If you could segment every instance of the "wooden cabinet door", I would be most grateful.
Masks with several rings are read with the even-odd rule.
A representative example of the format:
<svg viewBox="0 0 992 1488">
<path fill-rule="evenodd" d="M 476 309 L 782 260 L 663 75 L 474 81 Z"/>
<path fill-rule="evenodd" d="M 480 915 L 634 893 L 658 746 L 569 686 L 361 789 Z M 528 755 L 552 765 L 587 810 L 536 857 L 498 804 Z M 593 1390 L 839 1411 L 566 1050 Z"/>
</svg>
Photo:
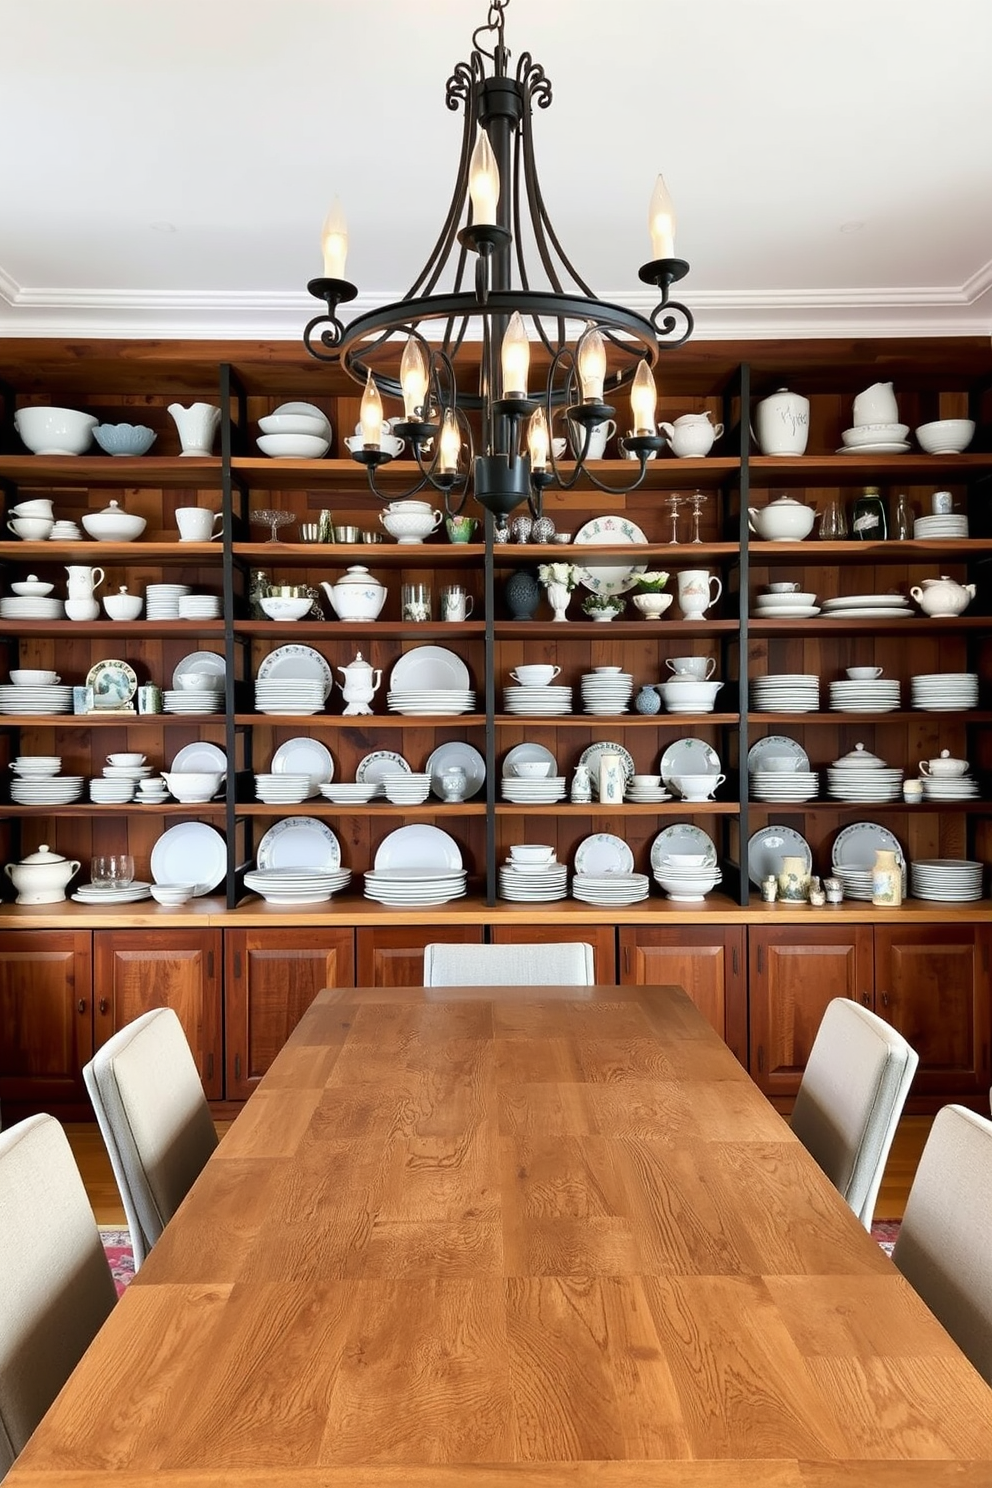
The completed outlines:
<svg viewBox="0 0 992 1488">
<path fill-rule="evenodd" d="M 91 1000 L 91 936 L 89 931 L 13 931 L 0 933 L 0 1100 L 29 1104 L 35 1111 L 66 1103 L 87 1101 L 80 1071 L 93 1053 L 93 1018 Z"/>
<path fill-rule="evenodd" d="M 794 1096 L 826 1006 L 834 997 L 848 996 L 871 1007 L 873 1000 L 873 958 L 871 926 L 851 925 L 784 927 L 751 927 L 749 936 L 750 1074 L 767 1095 Z"/>
<path fill-rule="evenodd" d="M 169 1006 L 176 1012 L 185 1031 L 208 1098 L 221 1099 L 223 1092 L 220 989 L 222 943 L 220 930 L 176 929 L 161 930 L 99 930 L 94 932 L 94 987 L 96 1043 L 98 1047 L 120 1028 L 151 1008 Z"/>
<path fill-rule="evenodd" d="M 361 927 L 356 928 L 356 984 L 360 986 L 423 986 L 423 949 L 429 943 L 445 941 L 459 943 L 482 943 L 482 926 L 445 924 L 444 925 Z"/>
<path fill-rule="evenodd" d="M 992 932 L 988 926 L 934 924 L 922 926 L 880 926 L 875 929 L 875 1010 L 903 1034 L 918 1053 L 921 1061 L 913 1084 L 913 1095 L 940 1095 L 949 1101 L 980 1092 L 984 1095 L 989 1087 L 990 943 Z"/>
<path fill-rule="evenodd" d="M 592 945 L 594 954 L 594 976 L 597 983 L 609 984 L 616 982 L 615 928 L 609 925 L 592 925 L 577 928 L 561 925 L 540 924 L 536 925 L 499 925 L 492 927 L 492 943 L 561 943 L 584 942 Z"/>
<path fill-rule="evenodd" d="M 744 927 L 715 925 L 672 927 L 620 926 L 620 957 L 621 981 L 626 984 L 653 985 L 675 984 L 682 987 L 743 1064 L 747 1064 L 747 1004 L 744 961 Z"/>
<path fill-rule="evenodd" d="M 354 930 L 330 927 L 318 929 L 258 929 L 225 931 L 225 1091 L 227 1100 L 246 1100 L 318 992 L 326 986 L 354 986 Z"/>
</svg>

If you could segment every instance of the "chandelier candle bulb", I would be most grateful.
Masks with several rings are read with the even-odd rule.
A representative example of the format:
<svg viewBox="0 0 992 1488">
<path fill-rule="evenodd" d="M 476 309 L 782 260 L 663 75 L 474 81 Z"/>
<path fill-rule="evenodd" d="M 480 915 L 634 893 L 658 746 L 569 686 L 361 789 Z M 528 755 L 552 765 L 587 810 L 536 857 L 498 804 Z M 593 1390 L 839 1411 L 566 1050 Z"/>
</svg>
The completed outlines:
<svg viewBox="0 0 992 1488">
<path fill-rule="evenodd" d="M 654 434 L 656 430 L 656 416 L 657 392 L 651 368 L 646 361 L 642 361 L 639 365 L 632 384 L 630 398 L 633 430 L 635 435 Z"/>
<path fill-rule="evenodd" d="M 360 418 L 362 442 L 368 448 L 380 449 L 381 445 L 383 420 L 383 407 L 380 394 L 370 372 L 368 376 L 361 402 Z"/>
<path fill-rule="evenodd" d="M 472 206 L 472 220 L 474 225 L 496 224 L 500 186 L 499 171 L 486 130 L 480 130 L 471 158 L 469 170 L 469 189 Z"/>
<path fill-rule="evenodd" d="M 514 312 L 510 319 L 503 337 L 501 353 L 503 380 L 503 397 L 526 398 L 530 356 L 530 347 L 520 312 Z"/>
<path fill-rule="evenodd" d="M 439 467 L 441 474 L 452 475 L 456 474 L 461 450 L 461 436 L 455 414 L 450 408 L 444 412 L 440 436 L 439 459 Z"/>
<path fill-rule="evenodd" d="M 604 384 L 606 372 L 606 352 L 602 334 L 591 324 L 582 335 L 578 345 L 576 358 L 583 401 L 601 404 L 604 394 Z"/>
<path fill-rule="evenodd" d="M 528 449 L 532 471 L 542 471 L 548 469 L 550 442 L 546 415 L 543 407 L 539 407 L 530 418 L 528 426 Z"/>
<path fill-rule="evenodd" d="M 339 200 L 336 197 L 324 221 L 322 232 L 322 248 L 325 277 L 343 281 L 348 248 L 348 236 L 346 220 Z"/>
<path fill-rule="evenodd" d="M 400 380 L 403 394 L 405 418 L 412 420 L 422 415 L 427 403 L 428 377 L 426 364 L 422 349 L 415 338 L 409 337 L 406 342 L 401 360 L 400 371 Z"/>
<path fill-rule="evenodd" d="M 662 175 L 659 173 L 649 205 L 648 222 L 652 245 L 652 255 L 655 260 L 674 257 L 674 239 L 676 220 L 673 204 Z"/>
</svg>

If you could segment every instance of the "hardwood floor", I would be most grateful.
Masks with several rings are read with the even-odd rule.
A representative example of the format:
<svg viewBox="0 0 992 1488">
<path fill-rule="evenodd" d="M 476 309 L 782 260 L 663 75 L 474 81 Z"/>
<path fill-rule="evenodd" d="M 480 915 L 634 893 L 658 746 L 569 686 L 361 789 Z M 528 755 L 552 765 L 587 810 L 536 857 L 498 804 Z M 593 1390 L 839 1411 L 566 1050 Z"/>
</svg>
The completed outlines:
<svg viewBox="0 0 992 1488">
<path fill-rule="evenodd" d="M 124 1227 L 125 1218 L 109 1162 L 96 1124 L 67 1124 L 66 1129 L 99 1225 Z M 880 1219 L 899 1219 L 903 1215 L 906 1198 L 932 1122 L 931 1117 L 904 1117 L 896 1134 L 876 1207 L 876 1217 Z M 216 1124 L 219 1136 L 223 1136 L 231 1122 L 218 1120 Z"/>
</svg>

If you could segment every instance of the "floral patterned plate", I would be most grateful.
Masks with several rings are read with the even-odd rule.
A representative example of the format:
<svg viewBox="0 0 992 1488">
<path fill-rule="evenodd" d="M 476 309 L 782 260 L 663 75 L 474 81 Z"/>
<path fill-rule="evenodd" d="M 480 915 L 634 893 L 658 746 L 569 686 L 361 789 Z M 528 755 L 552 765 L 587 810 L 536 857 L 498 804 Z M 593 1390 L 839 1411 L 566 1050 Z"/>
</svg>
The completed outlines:
<svg viewBox="0 0 992 1488">
<path fill-rule="evenodd" d="M 614 557 L 597 561 L 582 563 L 580 570 L 580 582 L 593 593 L 610 596 L 623 593 L 632 588 L 638 575 L 646 571 L 648 564 L 619 564 Z M 577 531 L 573 539 L 573 545 L 610 546 L 643 545 L 647 540 L 642 530 L 625 517 L 608 515 L 591 519 Z"/>
</svg>

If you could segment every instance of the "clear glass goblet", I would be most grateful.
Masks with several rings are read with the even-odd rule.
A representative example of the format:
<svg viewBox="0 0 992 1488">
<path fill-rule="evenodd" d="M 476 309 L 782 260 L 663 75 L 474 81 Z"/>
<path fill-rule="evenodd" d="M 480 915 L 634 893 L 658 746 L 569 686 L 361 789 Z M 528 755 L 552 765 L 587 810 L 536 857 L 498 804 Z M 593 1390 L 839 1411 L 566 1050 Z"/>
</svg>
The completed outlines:
<svg viewBox="0 0 992 1488">
<path fill-rule="evenodd" d="M 262 509 L 251 512 L 252 522 L 269 524 L 271 531 L 269 542 L 274 543 L 279 542 L 278 529 L 294 522 L 297 518 L 291 513 L 269 509 Z"/>
</svg>

